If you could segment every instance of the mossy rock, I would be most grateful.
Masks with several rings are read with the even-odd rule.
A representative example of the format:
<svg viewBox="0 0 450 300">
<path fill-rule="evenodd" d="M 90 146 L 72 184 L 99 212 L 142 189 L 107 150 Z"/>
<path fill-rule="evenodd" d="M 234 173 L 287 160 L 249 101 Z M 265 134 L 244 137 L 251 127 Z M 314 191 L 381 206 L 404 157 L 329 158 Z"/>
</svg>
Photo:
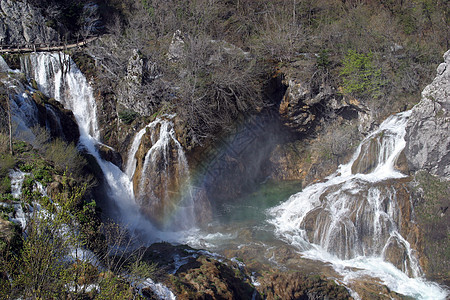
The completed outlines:
<svg viewBox="0 0 450 300">
<path fill-rule="evenodd" d="M 32 99 L 37 103 L 35 104 L 41 105 L 45 105 L 43 104 L 49 103 L 49 98 L 46 96 L 40 91 L 36 91 L 32 93 Z"/>
</svg>

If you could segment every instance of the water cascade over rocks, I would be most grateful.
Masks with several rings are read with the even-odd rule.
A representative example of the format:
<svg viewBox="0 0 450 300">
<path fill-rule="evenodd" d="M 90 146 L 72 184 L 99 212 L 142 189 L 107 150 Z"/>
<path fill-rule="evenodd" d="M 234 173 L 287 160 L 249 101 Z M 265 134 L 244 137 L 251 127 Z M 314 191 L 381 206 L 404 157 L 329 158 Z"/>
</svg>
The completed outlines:
<svg viewBox="0 0 450 300">
<path fill-rule="evenodd" d="M 31 128 L 39 124 L 38 115 L 38 107 L 31 97 L 25 92 L 25 86 L 18 80 L 13 77 L 9 76 L 1 80 L 8 88 L 8 93 L 10 98 L 11 116 L 12 123 L 16 125 L 13 126 L 13 134 L 28 142 L 33 142 L 35 138 Z M 15 72 L 9 68 L 1 56 L 0 59 L 0 68 L 2 72 Z"/>
<path fill-rule="evenodd" d="M 128 176 L 112 163 L 102 159 L 98 151 L 99 139 L 100 135 L 97 122 L 96 113 L 96 105 L 92 90 L 84 76 L 73 61 L 67 56 L 63 54 L 47 53 L 34 53 L 26 57 L 21 62 L 22 70 L 29 78 L 33 78 L 42 92 L 48 96 L 54 98 L 59 102 L 63 104 L 65 108 L 72 110 L 78 124 L 80 131 L 80 140 L 79 147 L 86 151 L 95 158 L 103 173 L 107 184 L 107 198 L 113 200 L 119 210 L 116 215 L 118 221 L 132 229 L 139 229 L 144 228 L 150 231 L 153 226 L 139 213 L 139 209 L 134 200 L 132 184 Z"/>
<path fill-rule="evenodd" d="M 134 194 L 141 209 L 148 217 L 165 230 L 176 230 L 193 228 L 197 222 L 197 216 L 202 215 L 196 213 L 196 209 L 203 207 L 208 212 L 209 203 L 196 193 L 190 184 L 190 176 L 189 167 L 182 147 L 176 138 L 173 124 L 171 120 L 172 116 L 164 116 L 153 121 L 137 133 L 130 148 L 126 168 L 126 173 L 133 181 Z M 198 203 L 194 203 L 194 199 L 199 199 Z"/>
<path fill-rule="evenodd" d="M 381 124 L 379 128 L 366 137 L 358 147 L 349 163 L 339 166 L 338 170 L 323 181 L 306 187 L 303 191 L 293 195 L 285 202 L 269 210 L 277 235 L 300 250 L 307 258 L 331 262 L 339 272 L 349 280 L 365 275 L 381 278 L 388 287 L 397 292 L 422 299 L 444 299 L 446 293 L 433 284 L 425 283 L 420 277 L 422 273 L 414 250 L 402 234 L 402 219 L 407 218 L 400 206 L 395 183 L 406 176 L 396 169 L 396 163 L 405 146 L 405 128 L 411 110 L 390 117 Z M 359 268 L 363 271 L 350 271 L 350 268 Z M 412 213 L 410 207 L 408 213 Z"/>
<path fill-rule="evenodd" d="M 416 238 L 414 230 L 407 229 L 404 221 L 409 220 L 414 213 L 412 207 L 399 200 L 404 192 L 397 187 L 406 179 L 400 162 L 405 145 L 405 128 L 411 111 L 391 116 L 385 121 L 359 145 L 349 163 L 339 166 L 338 171 L 321 182 L 308 186 L 301 192 L 291 196 L 287 201 L 269 210 L 269 222 L 275 226 L 275 234 L 281 239 L 296 247 L 304 257 L 331 263 L 342 276 L 342 282 L 348 283 L 363 277 L 377 278 L 391 290 L 418 299 L 445 299 L 447 293 L 438 286 L 422 279 L 422 273 L 412 241 Z M 21 60 L 22 70 L 29 78 L 35 79 L 39 89 L 49 97 L 53 97 L 66 108 L 72 110 L 80 129 L 80 140 L 79 147 L 95 158 L 104 175 L 108 192 L 106 196 L 116 204 L 118 221 L 130 228 L 145 235 L 150 241 L 163 240 L 181 241 L 185 236 L 171 234 L 194 227 L 205 210 L 211 214 L 209 202 L 189 186 L 190 176 L 188 165 L 182 148 L 176 137 L 171 116 L 164 116 L 153 121 L 136 134 L 129 150 L 125 173 L 112 163 L 102 159 L 98 150 L 100 135 L 96 115 L 96 105 L 91 88 L 82 73 L 71 59 L 63 54 L 34 53 Z M 37 122 L 34 102 L 18 88 L 12 107 L 19 129 L 25 132 Z M 56 113 L 51 108 L 47 108 L 50 118 L 48 126 L 58 129 L 57 118 L 50 117 Z M 194 232 L 194 238 L 198 239 L 198 232 Z"/>
<path fill-rule="evenodd" d="M 139 233 L 138 229 L 149 238 L 157 240 L 162 238 L 161 232 L 156 231 L 151 223 L 139 213 L 139 209 L 134 200 L 132 183 L 127 175 L 122 172 L 117 166 L 101 158 L 98 149 L 100 136 L 96 117 L 96 106 L 92 91 L 84 76 L 71 59 L 63 54 L 34 53 L 29 56 L 21 59 L 22 72 L 26 74 L 29 79 L 35 79 L 39 89 L 48 97 L 52 97 L 72 111 L 77 122 L 80 133 L 79 147 L 95 158 L 103 173 L 108 186 L 108 198 L 114 201 L 119 209 L 120 221 L 135 233 Z M 15 136 L 32 143 L 35 138 L 32 127 L 39 125 L 44 126 L 55 136 L 65 137 L 65 129 L 61 121 L 61 112 L 55 109 L 54 104 L 40 103 L 38 106 L 27 91 L 32 89 L 13 77 L 9 76 L 1 80 L 8 88 L 8 93 L 10 97 L 11 112 Z M 144 288 L 149 288 L 162 299 L 175 299 L 174 295 L 167 287 L 160 283 L 156 283 L 148 277 L 141 285 L 137 287 L 140 292 Z M 11 190 L 13 197 L 18 198 L 21 193 L 22 184 L 26 174 L 20 171 L 11 170 L 9 174 L 11 178 Z M 73 250 L 68 259 L 75 259 L 87 261 L 94 265 L 99 266 L 94 254 L 87 250 L 78 248 Z M 16 212 L 12 221 L 22 224 L 22 228 L 26 228 L 26 216 L 20 204 L 14 204 Z M 19 73 L 19 70 L 11 70 L 0 56 L 0 71 Z M 36 191 L 46 196 L 45 189 L 40 183 L 36 183 Z M 40 105 L 45 112 L 43 116 L 40 110 Z M 39 204 L 34 203 L 39 208 Z"/>
<path fill-rule="evenodd" d="M 100 134 L 96 116 L 97 110 L 92 89 L 84 76 L 70 57 L 61 53 L 34 53 L 21 60 L 21 68 L 28 78 L 33 78 L 41 91 L 49 97 L 53 97 L 73 112 L 80 129 L 80 147 L 85 150 L 94 157 L 101 168 L 107 183 L 108 193 L 108 198 L 113 200 L 118 209 L 116 217 L 121 223 L 139 231 L 154 240 L 162 239 L 161 233 L 153 227 L 155 223 L 161 229 L 175 231 L 186 230 L 194 227 L 196 223 L 194 204 L 194 194 L 188 183 L 190 178 L 188 165 L 182 146 L 176 139 L 171 116 L 156 120 L 137 133 L 130 148 L 128 161 L 126 165 L 125 173 L 112 163 L 101 158 L 98 149 L 101 144 L 99 140 Z M 135 154 L 147 150 L 143 160 L 138 160 Z"/>
</svg>

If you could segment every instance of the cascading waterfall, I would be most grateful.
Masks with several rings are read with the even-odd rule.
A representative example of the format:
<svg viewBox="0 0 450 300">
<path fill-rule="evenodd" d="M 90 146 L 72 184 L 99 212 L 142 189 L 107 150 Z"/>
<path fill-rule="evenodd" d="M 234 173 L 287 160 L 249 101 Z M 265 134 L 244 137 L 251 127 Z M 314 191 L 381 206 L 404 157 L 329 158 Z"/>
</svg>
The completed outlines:
<svg viewBox="0 0 450 300">
<path fill-rule="evenodd" d="M 422 273 L 413 250 L 400 233 L 401 215 L 395 188 L 391 184 L 392 180 L 401 178 L 406 176 L 395 169 L 395 163 L 405 145 L 404 137 L 406 123 L 412 111 L 408 111 L 390 117 L 381 124 L 379 128 L 364 139 L 355 152 L 349 163 L 339 166 L 337 172 L 325 179 L 325 181 L 308 186 L 303 191 L 291 196 L 286 202 L 269 210 L 270 221 L 276 228 L 276 234 L 302 251 L 307 258 L 331 262 L 340 273 L 344 275 L 346 280 L 351 280 L 358 276 L 371 275 L 382 279 L 389 288 L 400 293 L 423 299 L 445 298 L 446 293 L 433 284 L 424 282 L 420 277 Z M 386 261 L 388 252 L 393 246 L 403 255 L 402 272 Z M 356 272 L 348 269 L 354 267 L 363 269 Z"/>
<path fill-rule="evenodd" d="M 83 74 L 69 56 L 61 53 L 57 54 L 53 53 L 33 53 L 29 56 L 21 59 L 21 64 L 22 70 L 29 78 L 33 78 L 42 92 L 48 96 L 54 98 L 59 102 L 63 104 L 66 109 L 70 109 L 73 113 L 76 119 L 80 129 L 80 134 L 84 137 L 91 136 L 98 142 L 100 134 L 97 122 L 96 111 L 96 105 L 92 90 Z"/>
<path fill-rule="evenodd" d="M 109 195 L 119 207 L 124 225 L 128 225 L 130 229 L 146 229 L 144 234 L 151 232 L 153 227 L 147 220 L 140 215 L 134 200 L 131 183 L 127 176 L 111 163 L 101 159 L 97 149 L 99 133 L 97 124 L 95 103 L 92 91 L 85 78 L 70 58 L 66 58 L 70 68 L 67 73 L 63 73 L 55 59 L 61 55 L 38 53 L 34 53 L 27 59 L 21 61 L 22 68 L 30 78 L 34 78 L 43 92 L 59 101 L 67 108 L 72 110 L 79 126 L 80 132 L 80 147 L 84 149 L 96 159 L 103 172 L 109 188 Z M 35 137 L 31 128 L 38 125 L 38 110 L 35 103 L 26 92 L 26 88 L 20 81 L 8 76 L 7 78 L 2 80 L 9 90 L 12 120 L 16 126 L 14 135 L 32 143 Z M 148 277 L 141 285 L 137 287 L 140 292 L 143 288 L 151 288 L 155 294 L 164 299 L 175 299 L 174 295 L 167 287 L 160 283 L 156 283 Z M 101 269 L 99 261 L 93 253 L 85 249 L 73 248 L 65 259 L 71 261 L 75 259 L 85 261 Z M 20 171 L 11 170 L 9 174 L 11 178 L 11 192 L 16 199 L 20 196 L 22 184 L 26 174 Z M 63 132 L 59 117 L 51 105 L 45 105 L 46 111 L 51 120 L 46 120 L 47 129 L 54 128 L 61 137 Z M 26 216 L 20 204 L 14 204 L 16 212 L 12 221 L 22 224 L 22 228 L 26 228 Z M 0 55 L 0 72 L 12 72 L 4 61 Z M 33 188 L 42 195 L 47 196 L 44 187 L 39 183 Z M 98 285 L 87 285 L 86 290 L 98 289 Z M 67 285 L 68 289 L 74 291 L 74 286 Z M 38 203 L 34 203 L 37 209 L 41 209 Z M 67 231 L 70 227 L 64 227 L 62 231 Z M 151 236 L 155 239 L 162 238 L 157 236 Z"/>
<path fill-rule="evenodd" d="M 35 138 L 34 134 L 31 129 L 34 126 L 38 125 L 38 109 L 35 103 L 27 93 L 25 88 L 20 81 L 12 77 L 8 76 L 7 78 L 2 79 L 2 81 L 8 88 L 8 93 L 10 97 L 11 118 L 13 125 L 13 135 L 21 138 L 21 139 L 29 142 L 33 142 Z M 0 60 L 0 66 L 2 61 L 4 62 L 3 57 Z"/>
<path fill-rule="evenodd" d="M 164 116 L 163 120 L 159 118 L 149 124 L 136 134 L 129 151 L 126 167 L 126 172 L 128 176 L 134 180 L 134 192 L 138 203 L 147 215 L 152 218 L 166 230 L 184 230 L 193 228 L 196 222 L 194 208 L 194 201 L 191 188 L 189 184 L 190 178 L 189 169 L 185 155 L 182 147 L 176 138 L 175 133 L 171 119 L 174 116 Z M 150 134 L 150 147 L 146 154 L 139 172 L 135 175 L 137 162 L 136 154 L 146 133 Z"/>
<path fill-rule="evenodd" d="M 80 142 L 79 147 L 85 150 L 94 157 L 101 168 L 108 186 L 108 197 L 113 200 L 119 209 L 119 221 L 131 229 L 145 229 L 151 232 L 152 226 L 145 218 L 140 215 L 139 210 L 134 199 L 132 185 L 127 175 L 122 172 L 118 167 L 111 163 L 102 159 L 96 147 L 99 143 L 98 139 L 100 135 L 97 122 L 96 113 L 96 105 L 92 90 L 83 74 L 69 57 L 63 54 L 45 53 L 33 53 L 21 60 L 22 71 L 30 78 L 34 78 L 40 90 L 49 97 L 53 97 L 59 102 L 63 104 L 65 108 L 72 110 L 80 129 Z"/>
</svg>

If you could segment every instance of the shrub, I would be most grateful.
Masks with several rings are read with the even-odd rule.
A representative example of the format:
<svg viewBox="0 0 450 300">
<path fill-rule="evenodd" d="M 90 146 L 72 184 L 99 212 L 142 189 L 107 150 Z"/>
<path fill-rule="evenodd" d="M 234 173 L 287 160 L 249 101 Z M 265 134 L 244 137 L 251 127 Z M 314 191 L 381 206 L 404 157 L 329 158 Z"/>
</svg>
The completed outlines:
<svg viewBox="0 0 450 300">
<path fill-rule="evenodd" d="M 15 165 L 15 161 L 14 157 L 8 154 L 2 154 L 4 155 L 0 155 L 0 177 L 7 176 L 9 169 L 12 169 Z"/>
<path fill-rule="evenodd" d="M 0 193 L 10 193 L 11 191 L 11 181 L 9 177 L 10 176 L 4 176 L 0 181 Z"/>
<path fill-rule="evenodd" d="M 329 55 L 329 51 L 326 49 L 322 49 L 319 53 L 316 58 L 316 66 L 320 69 L 326 69 L 330 67 L 331 63 Z"/>
<path fill-rule="evenodd" d="M 382 84 L 381 73 L 381 69 L 375 67 L 373 55 L 371 52 L 367 54 L 357 52 L 353 50 L 349 50 L 342 62 L 342 67 L 340 71 L 340 75 L 342 79 L 342 90 L 344 94 L 351 94 L 355 96 L 372 97 L 376 97 L 380 96 L 380 91 Z"/>
<path fill-rule="evenodd" d="M 132 123 L 138 116 L 138 113 L 134 111 L 127 109 L 119 112 L 118 111 L 118 115 L 121 121 L 128 125 Z"/>
<path fill-rule="evenodd" d="M 67 170 L 69 174 L 72 174 L 77 176 L 81 175 L 83 169 L 87 164 L 85 159 L 81 155 L 74 144 L 69 144 L 62 140 L 58 138 L 49 143 L 44 155 L 44 157 L 53 162 L 57 171 L 62 172 Z"/>
</svg>

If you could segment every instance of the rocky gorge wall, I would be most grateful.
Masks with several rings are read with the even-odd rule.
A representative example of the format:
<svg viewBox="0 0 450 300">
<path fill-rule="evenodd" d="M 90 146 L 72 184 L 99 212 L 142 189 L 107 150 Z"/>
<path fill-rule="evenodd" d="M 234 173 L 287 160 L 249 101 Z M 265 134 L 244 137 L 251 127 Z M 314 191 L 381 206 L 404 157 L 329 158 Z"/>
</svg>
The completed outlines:
<svg viewBox="0 0 450 300">
<path fill-rule="evenodd" d="M 26 1 L 2 0 L 0 3 L 1 14 L 0 23 L 0 44 L 7 45 L 9 44 L 14 45 L 34 44 L 54 42 L 59 40 L 59 36 L 58 32 L 49 26 L 49 24 L 38 9 Z"/>
<path fill-rule="evenodd" d="M 439 65 L 435 79 L 424 90 L 420 102 L 412 109 L 412 113 L 407 125 L 405 138 L 406 142 L 405 156 L 410 173 L 413 177 L 408 189 L 414 208 L 414 214 L 413 218 L 417 223 L 422 241 L 422 246 L 419 248 L 425 259 L 422 266 L 429 277 L 449 285 L 450 272 L 449 258 L 450 242 L 449 234 L 450 228 L 450 215 L 448 211 L 450 188 L 450 95 L 450 50 L 444 54 L 444 62 Z"/>
<path fill-rule="evenodd" d="M 444 54 L 444 62 L 438 66 L 436 77 L 431 84 L 426 87 L 422 93 L 422 99 L 413 109 L 407 128 L 406 140 L 407 144 L 405 151 L 409 167 L 411 171 L 425 170 L 434 175 L 450 179 L 450 50 Z"/>
</svg>

